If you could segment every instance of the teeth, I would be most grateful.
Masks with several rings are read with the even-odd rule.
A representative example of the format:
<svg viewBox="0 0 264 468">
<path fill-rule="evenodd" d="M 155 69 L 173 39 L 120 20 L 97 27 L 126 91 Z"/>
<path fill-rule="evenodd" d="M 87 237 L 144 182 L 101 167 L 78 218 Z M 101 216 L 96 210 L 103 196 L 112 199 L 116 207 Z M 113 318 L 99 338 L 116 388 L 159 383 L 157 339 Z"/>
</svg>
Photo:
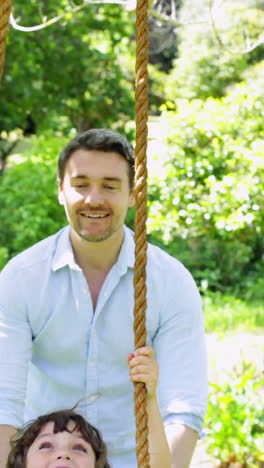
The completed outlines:
<svg viewBox="0 0 264 468">
<path fill-rule="evenodd" d="M 105 214 L 90 214 L 82 213 L 85 217 L 94 218 L 102 218 L 106 216 Z"/>
</svg>

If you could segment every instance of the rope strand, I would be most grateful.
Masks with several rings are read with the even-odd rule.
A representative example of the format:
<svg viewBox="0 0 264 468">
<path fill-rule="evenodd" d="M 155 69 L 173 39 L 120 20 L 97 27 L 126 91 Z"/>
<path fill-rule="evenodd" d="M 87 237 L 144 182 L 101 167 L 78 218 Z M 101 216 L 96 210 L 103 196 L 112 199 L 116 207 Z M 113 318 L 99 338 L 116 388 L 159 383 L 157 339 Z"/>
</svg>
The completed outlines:
<svg viewBox="0 0 264 468">
<path fill-rule="evenodd" d="M 11 11 L 11 0 L 0 0 L 0 79 L 1 79 L 3 72 L 5 53 L 5 49 L 7 36 L 9 28 L 9 19 Z"/>
<path fill-rule="evenodd" d="M 135 160 L 135 190 L 136 206 L 135 229 L 135 257 L 134 280 L 135 297 L 134 320 L 135 349 L 146 345 L 146 309 L 147 305 L 146 294 L 146 274 L 147 252 L 146 219 L 147 221 L 147 160 L 146 156 L 147 144 L 148 96 L 148 73 L 147 69 L 148 61 L 148 0 L 138 0 L 136 11 L 136 91 L 135 95 L 136 101 L 136 137 Z M 134 394 L 135 405 L 137 457 L 139 468 L 150 468 L 150 463 L 148 449 L 148 420 L 146 408 L 146 388 L 144 384 L 136 382 Z"/>
</svg>

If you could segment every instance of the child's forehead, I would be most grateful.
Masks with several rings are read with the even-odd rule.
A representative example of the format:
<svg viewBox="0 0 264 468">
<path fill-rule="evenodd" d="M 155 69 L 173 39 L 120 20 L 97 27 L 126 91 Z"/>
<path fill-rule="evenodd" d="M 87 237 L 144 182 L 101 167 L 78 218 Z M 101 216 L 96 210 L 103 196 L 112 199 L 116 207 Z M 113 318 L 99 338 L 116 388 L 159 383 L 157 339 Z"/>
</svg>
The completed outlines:
<svg viewBox="0 0 264 468">
<path fill-rule="evenodd" d="M 45 424 L 42 427 L 37 437 L 38 438 L 41 436 L 47 435 L 52 436 L 56 436 L 56 434 L 60 434 L 62 432 L 54 432 L 55 425 L 55 421 L 50 421 Z M 76 423 L 72 420 L 70 420 L 67 425 L 67 431 L 61 431 L 70 437 L 77 438 L 75 437 L 85 439 L 80 431 L 75 429 L 76 425 Z"/>
</svg>

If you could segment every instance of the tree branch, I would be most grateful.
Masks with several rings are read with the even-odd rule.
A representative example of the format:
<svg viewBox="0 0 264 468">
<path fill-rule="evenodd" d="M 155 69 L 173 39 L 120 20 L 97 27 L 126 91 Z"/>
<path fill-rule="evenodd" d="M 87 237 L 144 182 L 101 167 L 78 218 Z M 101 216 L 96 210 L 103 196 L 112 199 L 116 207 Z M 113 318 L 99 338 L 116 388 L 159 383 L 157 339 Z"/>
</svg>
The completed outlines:
<svg viewBox="0 0 264 468">
<path fill-rule="evenodd" d="M 201 24 L 208 23 L 209 21 L 209 17 L 208 19 L 204 19 L 193 21 L 184 21 L 176 20 L 175 18 L 167 16 L 167 15 L 159 13 L 153 9 L 151 8 L 150 7 L 149 14 L 156 18 L 162 22 L 166 22 L 171 24 L 175 26 L 176 27 L 188 25 L 197 24 Z"/>
<path fill-rule="evenodd" d="M 210 22 L 216 39 L 221 48 L 223 49 L 232 55 L 242 55 L 250 53 L 260 45 L 264 43 L 264 34 L 260 36 L 259 40 L 257 41 L 253 44 L 250 43 L 250 39 L 251 38 L 247 37 L 248 46 L 245 49 L 239 50 L 240 49 L 234 50 L 231 49 L 223 43 L 221 36 L 217 28 L 215 21 L 214 15 L 214 11 L 216 8 L 216 6 L 219 6 L 222 2 L 222 0 L 218 0 L 218 5 L 212 0 L 210 0 L 209 5 Z"/>
<path fill-rule="evenodd" d="M 209 17 L 202 19 L 203 18 L 193 21 L 182 21 L 176 19 L 175 10 L 171 9 L 174 13 L 170 16 L 159 12 L 153 8 L 149 7 L 149 14 L 161 22 L 169 23 L 170 24 L 177 28 L 181 26 L 203 24 L 210 24 L 214 33 L 216 39 L 221 48 L 234 55 L 241 54 L 247 54 L 251 52 L 264 42 L 264 35 L 260 36 L 259 40 L 252 44 L 250 43 L 250 39 L 247 40 L 248 46 L 242 50 L 233 50 L 226 46 L 223 42 L 220 34 L 215 23 L 214 12 L 216 10 L 222 5 L 223 0 L 210 0 L 209 5 Z M 120 4 L 125 6 L 130 10 L 136 8 L 136 0 L 84 0 L 83 4 L 77 6 L 66 12 L 40 24 L 35 26 L 29 27 L 20 26 L 15 20 L 13 14 L 10 15 L 10 24 L 17 30 L 25 32 L 30 32 L 39 30 L 49 26 L 59 21 L 64 18 L 69 14 L 75 13 L 92 4 Z"/>
<path fill-rule="evenodd" d="M 84 0 L 83 4 L 75 7 L 68 11 L 49 20 L 42 23 L 41 24 L 30 27 L 25 27 L 20 25 L 16 22 L 12 13 L 11 12 L 10 19 L 10 23 L 13 28 L 23 32 L 32 32 L 40 30 L 52 25 L 53 24 L 57 22 L 66 17 L 70 14 L 75 13 L 88 6 L 88 5 L 95 4 L 101 4 L 105 3 L 114 4 L 119 4 L 126 5 L 129 3 L 125 0 Z"/>
<path fill-rule="evenodd" d="M 3 175 L 5 169 L 6 163 L 7 158 L 12 151 L 18 143 L 19 140 L 15 140 L 17 141 L 13 141 L 7 148 L 7 149 L 1 151 L 0 158 L 0 176 Z"/>
</svg>

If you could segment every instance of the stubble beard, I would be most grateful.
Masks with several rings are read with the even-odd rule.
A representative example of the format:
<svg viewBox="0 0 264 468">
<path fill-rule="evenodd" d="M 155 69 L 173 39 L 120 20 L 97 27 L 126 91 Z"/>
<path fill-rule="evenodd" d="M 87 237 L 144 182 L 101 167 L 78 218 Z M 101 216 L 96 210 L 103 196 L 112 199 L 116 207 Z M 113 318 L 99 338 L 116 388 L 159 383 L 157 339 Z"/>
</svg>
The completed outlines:
<svg viewBox="0 0 264 468">
<path fill-rule="evenodd" d="M 93 234 L 85 231 L 81 226 L 78 226 L 78 230 L 77 228 L 76 231 L 80 238 L 88 242 L 97 243 L 103 242 L 104 241 L 110 238 L 118 229 L 117 227 L 116 229 L 111 225 L 107 227 L 107 228 L 104 232 L 98 233 Z"/>
<path fill-rule="evenodd" d="M 88 242 L 92 242 L 97 243 L 107 240 L 114 232 L 115 231 L 109 230 L 105 232 L 100 235 L 96 235 L 87 234 L 80 230 L 79 232 L 78 230 L 78 235 L 84 240 Z"/>
</svg>

